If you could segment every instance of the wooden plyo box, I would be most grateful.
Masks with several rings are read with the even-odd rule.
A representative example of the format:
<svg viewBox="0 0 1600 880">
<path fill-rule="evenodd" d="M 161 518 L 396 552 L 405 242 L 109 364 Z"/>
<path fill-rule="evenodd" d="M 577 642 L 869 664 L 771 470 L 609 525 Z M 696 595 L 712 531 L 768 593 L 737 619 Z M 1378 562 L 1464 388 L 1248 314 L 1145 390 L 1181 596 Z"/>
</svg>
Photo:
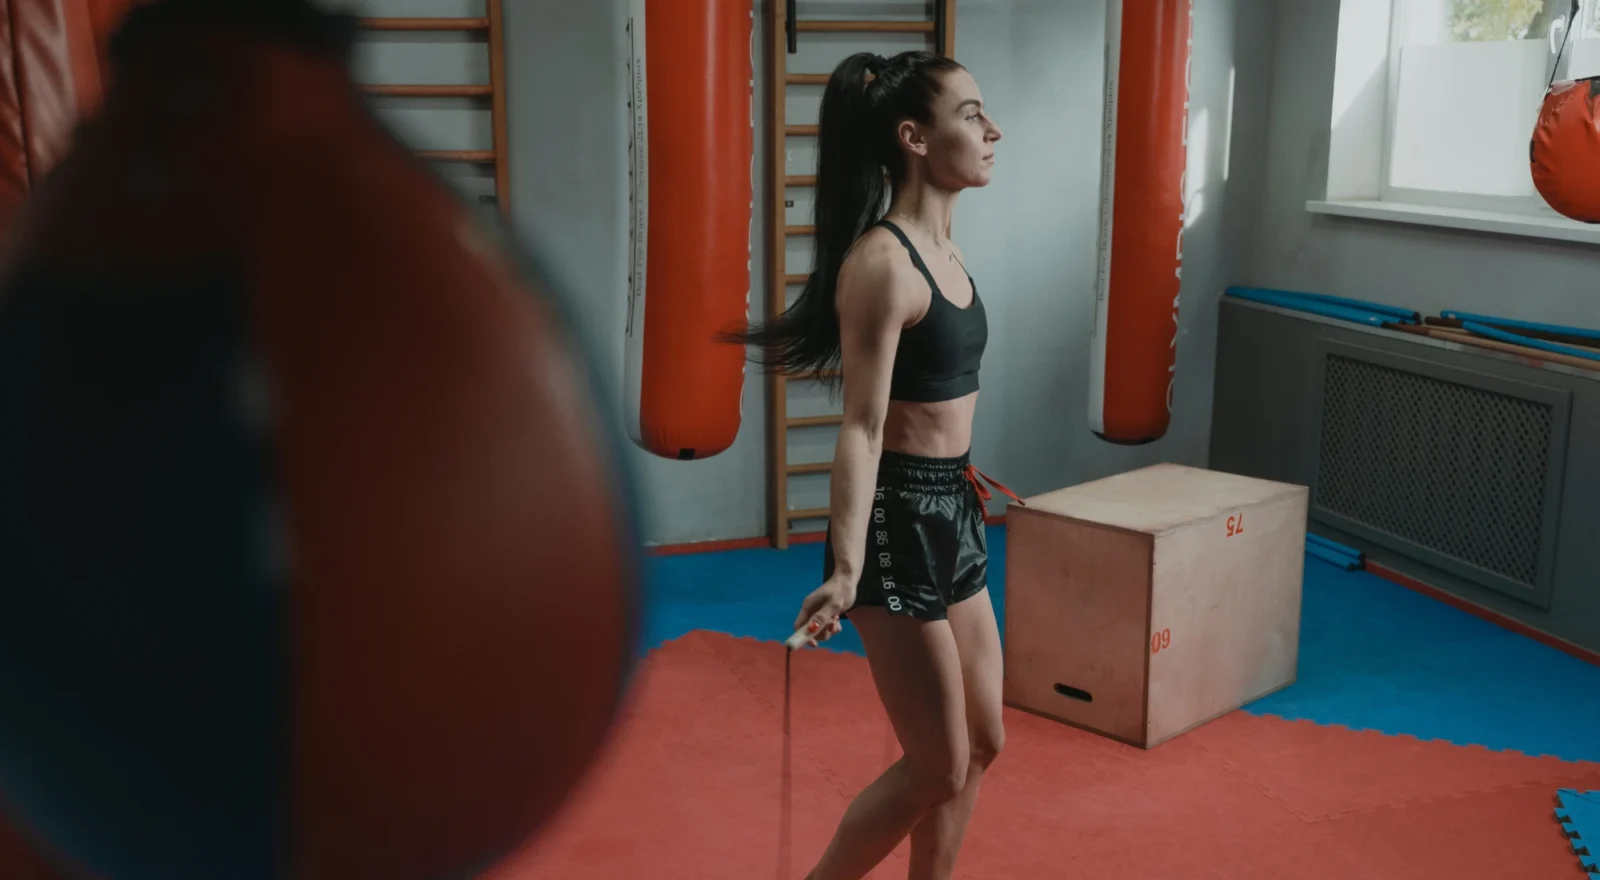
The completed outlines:
<svg viewBox="0 0 1600 880">
<path fill-rule="evenodd" d="M 1007 509 L 1004 696 L 1006 704 L 1147 749 L 1293 683 L 1296 677 L 1309 490 L 1303 487 L 1166 463 L 1033 497 Z"/>
</svg>

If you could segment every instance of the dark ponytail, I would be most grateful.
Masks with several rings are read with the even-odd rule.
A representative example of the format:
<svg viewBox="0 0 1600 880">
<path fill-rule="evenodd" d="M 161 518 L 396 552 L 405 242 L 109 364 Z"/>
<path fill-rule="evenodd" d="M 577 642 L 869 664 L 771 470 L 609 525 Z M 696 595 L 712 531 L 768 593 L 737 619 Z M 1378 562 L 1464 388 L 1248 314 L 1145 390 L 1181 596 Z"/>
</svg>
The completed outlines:
<svg viewBox="0 0 1600 880">
<path fill-rule="evenodd" d="M 868 52 L 846 57 L 832 72 L 821 101 L 818 140 L 818 163 L 815 188 L 813 268 L 797 301 L 781 314 L 743 332 L 724 335 L 723 340 L 756 346 L 752 359 L 772 370 L 792 375 L 815 375 L 830 386 L 837 386 L 841 349 L 835 298 L 838 274 L 847 255 L 864 232 L 881 218 L 905 176 L 905 158 L 897 143 L 896 128 L 907 117 L 926 124 L 932 122 L 931 107 L 941 88 L 940 75 L 960 67 L 954 60 L 925 51 L 903 53 L 888 59 Z"/>
</svg>

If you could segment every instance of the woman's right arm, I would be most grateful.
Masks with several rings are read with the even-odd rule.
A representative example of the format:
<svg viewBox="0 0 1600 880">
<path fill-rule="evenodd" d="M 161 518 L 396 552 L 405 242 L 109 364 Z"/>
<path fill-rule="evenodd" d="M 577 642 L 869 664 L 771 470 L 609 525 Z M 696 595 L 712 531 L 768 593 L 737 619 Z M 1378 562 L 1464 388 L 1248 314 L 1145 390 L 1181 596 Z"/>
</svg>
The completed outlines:
<svg viewBox="0 0 1600 880">
<path fill-rule="evenodd" d="M 873 235 L 861 242 L 841 269 L 836 294 L 836 307 L 840 321 L 844 386 L 843 419 L 837 439 L 830 484 L 830 524 L 834 556 L 834 572 L 829 582 L 809 597 L 796 621 L 797 628 L 812 620 L 821 639 L 831 634 L 838 618 L 854 601 L 856 585 L 865 565 L 867 529 L 881 454 L 892 372 L 900 332 L 919 306 L 915 277 L 896 262 L 893 239 Z"/>
</svg>

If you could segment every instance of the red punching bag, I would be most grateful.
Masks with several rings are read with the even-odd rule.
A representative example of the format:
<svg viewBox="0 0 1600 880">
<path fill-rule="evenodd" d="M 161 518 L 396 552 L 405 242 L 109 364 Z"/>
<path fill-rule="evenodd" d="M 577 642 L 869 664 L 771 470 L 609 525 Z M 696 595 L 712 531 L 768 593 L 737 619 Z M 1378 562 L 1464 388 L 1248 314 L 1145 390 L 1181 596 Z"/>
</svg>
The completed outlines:
<svg viewBox="0 0 1600 880">
<path fill-rule="evenodd" d="M 1530 166 L 1535 187 L 1549 205 L 1564 216 L 1587 223 L 1600 223 L 1600 123 L 1600 76 L 1552 84 L 1545 95 L 1530 144 Z"/>
<path fill-rule="evenodd" d="M 1107 5 L 1105 119 L 1099 252 L 1094 323 L 1090 341 L 1091 354 L 1088 417 L 1090 431 L 1108 442 L 1131 445 L 1152 442 L 1164 436 L 1170 424 L 1176 368 L 1183 243 L 1192 35 L 1193 0 L 1110 0 Z"/>
<path fill-rule="evenodd" d="M 664 458 L 687 460 L 710 458 L 732 447 L 740 430 L 746 361 L 744 347 L 721 344 L 718 334 L 747 325 L 751 270 L 753 121 L 752 0 L 630 0 L 632 145 L 632 269 L 625 338 L 625 421 L 631 439 L 641 448 Z"/>
<path fill-rule="evenodd" d="M 354 19 L 317 13 L 304 0 L 164 0 L 134 13 L 116 39 L 114 76 L 103 107 L 22 214 L 0 280 L 0 805 L 58 853 L 106 880 L 161 878 L 438 880 L 481 872 L 548 822 L 586 771 L 611 725 L 634 657 L 637 545 L 619 435 L 545 284 L 515 264 L 491 229 L 367 112 L 346 68 Z"/>
</svg>

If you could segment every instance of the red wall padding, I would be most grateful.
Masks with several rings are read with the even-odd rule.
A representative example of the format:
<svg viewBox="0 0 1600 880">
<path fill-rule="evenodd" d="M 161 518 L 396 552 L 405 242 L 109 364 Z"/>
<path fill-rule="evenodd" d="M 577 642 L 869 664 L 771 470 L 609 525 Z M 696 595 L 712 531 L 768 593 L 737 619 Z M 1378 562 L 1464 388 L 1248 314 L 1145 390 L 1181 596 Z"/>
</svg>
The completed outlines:
<svg viewBox="0 0 1600 880">
<path fill-rule="evenodd" d="M 0 0 L 0 241 L 8 237 L 12 222 L 34 186 L 66 151 L 73 130 L 81 116 L 97 107 L 104 87 L 110 36 L 136 0 Z M 43 854 L 31 837 L 0 816 L 0 876 L 13 880 L 62 880 L 66 875 Z"/>
<path fill-rule="evenodd" d="M 110 37 L 128 10 L 140 0 L 0 0 L 0 238 L 4 238 L 19 207 L 65 151 L 78 121 L 98 105 L 109 69 L 107 54 Z"/>
</svg>

